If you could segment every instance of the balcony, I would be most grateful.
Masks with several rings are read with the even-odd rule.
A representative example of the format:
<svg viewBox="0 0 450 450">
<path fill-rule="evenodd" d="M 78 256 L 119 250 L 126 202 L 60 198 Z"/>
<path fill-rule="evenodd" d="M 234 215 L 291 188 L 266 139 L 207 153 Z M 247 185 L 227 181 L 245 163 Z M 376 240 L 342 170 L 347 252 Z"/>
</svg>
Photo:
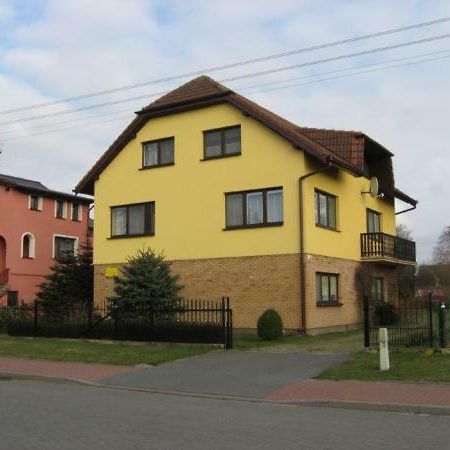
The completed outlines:
<svg viewBox="0 0 450 450">
<path fill-rule="evenodd" d="M 416 260 L 416 255 L 415 242 L 384 233 L 376 232 L 378 233 L 361 233 L 361 256 L 364 261 L 374 261 L 390 263 L 411 264 L 415 264 Z"/>
</svg>

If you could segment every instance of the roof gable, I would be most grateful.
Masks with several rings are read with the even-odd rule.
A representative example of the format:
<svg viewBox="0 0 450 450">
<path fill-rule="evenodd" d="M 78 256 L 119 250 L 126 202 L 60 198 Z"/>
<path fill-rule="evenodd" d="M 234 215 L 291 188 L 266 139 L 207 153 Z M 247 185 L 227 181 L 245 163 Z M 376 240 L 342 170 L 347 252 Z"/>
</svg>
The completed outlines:
<svg viewBox="0 0 450 450">
<path fill-rule="evenodd" d="M 255 119 L 286 139 L 296 147 L 323 163 L 331 162 L 350 171 L 358 176 L 363 175 L 364 163 L 364 150 L 366 141 L 380 145 L 362 133 L 352 131 L 330 130 L 300 127 L 240 95 L 207 76 L 200 76 L 171 91 L 137 112 L 137 116 L 125 129 L 76 186 L 75 191 L 94 195 L 94 182 L 115 157 L 131 140 L 135 138 L 138 131 L 152 118 L 172 114 L 222 103 L 228 103 L 239 109 L 242 113 Z M 379 146 L 381 152 L 391 155 L 387 150 Z"/>
</svg>

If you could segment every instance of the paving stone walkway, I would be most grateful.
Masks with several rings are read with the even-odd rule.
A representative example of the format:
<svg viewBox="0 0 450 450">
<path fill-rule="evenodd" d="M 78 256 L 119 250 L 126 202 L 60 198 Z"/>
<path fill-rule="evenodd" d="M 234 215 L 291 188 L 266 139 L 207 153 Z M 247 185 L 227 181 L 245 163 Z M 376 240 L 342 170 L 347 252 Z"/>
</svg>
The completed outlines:
<svg viewBox="0 0 450 450">
<path fill-rule="evenodd" d="M 378 404 L 397 404 L 450 406 L 450 384 L 413 383 L 397 382 L 376 382 L 317 380 L 307 380 L 289 385 L 270 394 L 267 398 L 271 400 L 294 401 L 329 401 L 364 402 Z"/>
<path fill-rule="evenodd" d="M 61 362 L 42 360 L 11 358 L 0 357 L 0 373 L 7 373 L 29 375 L 36 375 L 70 379 L 84 381 L 98 381 L 106 378 L 139 370 L 139 368 L 132 366 L 122 366 L 102 364 L 91 364 L 71 362 Z"/>
</svg>

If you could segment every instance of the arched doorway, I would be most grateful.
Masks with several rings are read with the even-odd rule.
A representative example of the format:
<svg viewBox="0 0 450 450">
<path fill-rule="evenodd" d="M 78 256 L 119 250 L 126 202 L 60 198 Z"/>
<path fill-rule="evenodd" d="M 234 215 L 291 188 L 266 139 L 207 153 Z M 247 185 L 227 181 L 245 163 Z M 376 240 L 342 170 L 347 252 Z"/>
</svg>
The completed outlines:
<svg viewBox="0 0 450 450">
<path fill-rule="evenodd" d="M 1 235 L 0 237 L 0 274 L 5 271 L 6 267 L 6 241 Z"/>
</svg>

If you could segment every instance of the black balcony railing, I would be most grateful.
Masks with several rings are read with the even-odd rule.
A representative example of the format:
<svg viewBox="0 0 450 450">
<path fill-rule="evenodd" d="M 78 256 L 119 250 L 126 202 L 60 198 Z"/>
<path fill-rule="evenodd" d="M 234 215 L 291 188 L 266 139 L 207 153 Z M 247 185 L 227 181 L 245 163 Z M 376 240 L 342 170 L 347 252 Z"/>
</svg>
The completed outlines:
<svg viewBox="0 0 450 450">
<path fill-rule="evenodd" d="M 365 233 L 361 234 L 361 254 L 362 258 L 369 258 L 373 259 L 379 258 L 410 262 L 416 262 L 416 257 L 415 242 L 384 233 L 376 232 L 378 233 Z"/>
</svg>

